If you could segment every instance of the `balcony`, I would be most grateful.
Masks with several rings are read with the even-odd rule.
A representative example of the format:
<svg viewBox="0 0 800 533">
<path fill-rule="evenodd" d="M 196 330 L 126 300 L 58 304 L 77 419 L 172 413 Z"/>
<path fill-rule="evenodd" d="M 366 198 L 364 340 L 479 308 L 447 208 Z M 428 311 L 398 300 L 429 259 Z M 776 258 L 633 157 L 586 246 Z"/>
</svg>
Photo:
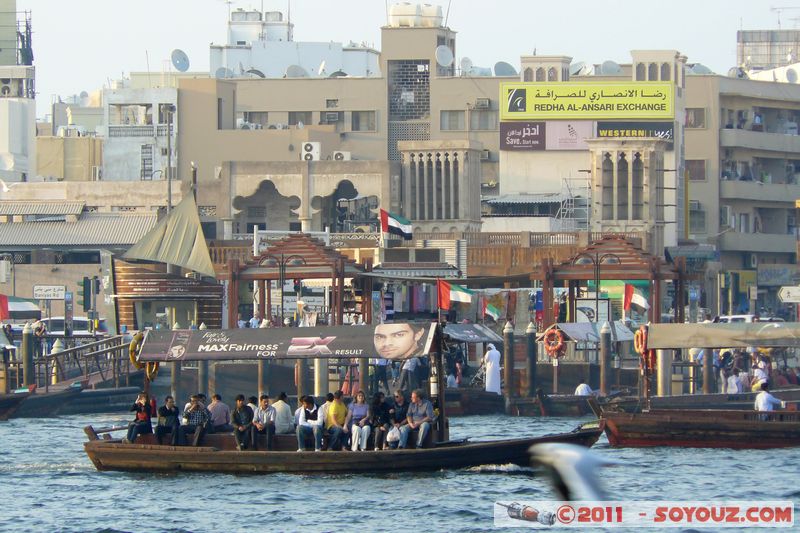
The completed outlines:
<svg viewBox="0 0 800 533">
<path fill-rule="evenodd" d="M 800 199 L 800 185 L 796 184 L 774 184 L 751 181 L 724 180 L 720 182 L 720 196 L 722 199 L 735 200 L 750 200 L 762 202 L 779 202 L 793 205 L 796 199 Z"/>
<path fill-rule="evenodd" d="M 796 239 L 794 235 L 790 234 L 744 233 L 731 232 L 725 232 L 720 237 L 720 251 L 730 251 L 784 253 L 789 254 L 796 252 Z"/>
<path fill-rule="evenodd" d="M 722 129 L 720 132 L 720 146 L 724 148 L 746 148 L 756 150 L 784 153 L 793 153 L 800 152 L 800 136 L 777 133 L 773 133 L 759 132 L 741 129 Z"/>
</svg>

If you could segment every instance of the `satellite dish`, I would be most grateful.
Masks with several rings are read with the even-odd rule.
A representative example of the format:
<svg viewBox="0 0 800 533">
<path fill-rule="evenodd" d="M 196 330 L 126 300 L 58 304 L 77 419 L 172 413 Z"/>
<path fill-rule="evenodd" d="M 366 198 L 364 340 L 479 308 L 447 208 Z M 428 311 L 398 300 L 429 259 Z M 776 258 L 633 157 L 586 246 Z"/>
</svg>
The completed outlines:
<svg viewBox="0 0 800 533">
<path fill-rule="evenodd" d="M 600 71 L 600 75 L 611 75 L 620 74 L 622 71 L 620 65 L 613 61 L 607 60 L 602 63 Z"/>
<path fill-rule="evenodd" d="M 517 71 L 512 65 L 508 63 L 503 61 L 498 61 L 494 66 L 494 75 L 504 77 L 514 77 L 518 75 Z"/>
<path fill-rule="evenodd" d="M 186 72 L 189 68 L 190 63 L 187 55 L 184 51 L 179 49 L 174 49 L 171 54 L 171 61 L 176 70 L 180 72 Z"/>
<path fill-rule="evenodd" d="M 325 72 L 326 62 L 327 61 L 323 60 L 322 61 L 319 66 L 317 74 L 319 75 L 317 76 L 324 76 L 326 71 Z"/>
<path fill-rule="evenodd" d="M 586 66 L 584 62 L 575 62 L 570 65 L 569 70 L 569 74 L 572 76 L 577 76 L 584 68 Z"/>
<path fill-rule="evenodd" d="M 450 48 L 444 45 L 441 45 L 436 47 L 435 54 L 435 58 L 438 65 L 445 68 L 449 67 L 453 64 L 454 58 L 452 51 Z"/>
<path fill-rule="evenodd" d="M 79 96 L 80 96 L 81 100 L 82 99 L 88 98 L 89 95 L 87 91 L 83 90 L 85 91 L 81 91 Z"/>
<path fill-rule="evenodd" d="M 223 67 L 219 67 L 215 72 L 215 78 L 220 79 L 231 78 L 233 77 L 233 73 L 229 68 Z"/>
<path fill-rule="evenodd" d="M 462 74 L 465 74 L 469 72 L 469 70 L 473 67 L 473 63 L 471 59 L 468 57 L 463 57 L 460 62 L 460 66 Z"/>
<path fill-rule="evenodd" d="M 341 70 L 338 70 L 334 72 L 328 77 L 330 78 L 347 77 L 348 75 L 347 73 Z"/>
<path fill-rule="evenodd" d="M 710 68 L 702 64 L 698 63 L 692 66 L 689 70 L 689 74 L 700 75 L 713 74 Z"/>
<path fill-rule="evenodd" d="M 787 81 L 790 83 L 797 83 L 798 77 L 797 71 L 793 68 L 787 68 L 785 72 L 785 76 Z"/>
<path fill-rule="evenodd" d="M 296 126 L 298 130 L 299 129 L 303 129 L 304 127 L 304 123 L 302 121 L 298 121 Z"/>
<path fill-rule="evenodd" d="M 285 78 L 306 78 L 310 77 L 310 76 L 306 69 L 299 65 L 294 64 L 287 67 L 285 73 Z"/>
<path fill-rule="evenodd" d="M 251 74 L 253 78 L 254 77 L 262 78 L 266 78 L 266 77 L 263 72 L 257 69 L 253 68 L 250 69 L 245 72 L 249 74 Z"/>
</svg>

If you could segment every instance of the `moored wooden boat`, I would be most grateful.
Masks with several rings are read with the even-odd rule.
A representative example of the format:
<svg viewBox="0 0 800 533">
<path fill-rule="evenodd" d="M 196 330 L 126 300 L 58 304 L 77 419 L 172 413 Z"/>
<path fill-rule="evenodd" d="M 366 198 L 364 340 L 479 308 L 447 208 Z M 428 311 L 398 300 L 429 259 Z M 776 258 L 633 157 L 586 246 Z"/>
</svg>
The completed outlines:
<svg viewBox="0 0 800 533">
<path fill-rule="evenodd" d="M 296 444 L 294 436 L 284 436 L 281 444 L 276 445 L 276 451 L 235 451 L 232 435 L 207 435 L 201 447 L 178 447 L 148 444 L 126 444 L 114 439 L 99 439 L 91 426 L 84 429 L 91 439 L 84 444 L 86 453 L 97 469 L 143 472 L 177 472 L 181 471 L 239 473 L 337 473 L 342 474 L 421 471 L 497 464 L 513 464 L 524 466 L 530 465 L 528 448 L 535 444 L 553 442 L 569 443 L 590 447 L 596 442 L 602 432 L 601 425 L 596 424 L 567 433 L 484 442 L 452 441 L 437 443 L 430 448 L 355 452 L 344 451 L 306 452 L 293 451 Z"/>
<path fill-rule="evenodd" d="M 0 421 L 7 420 L 15 413 L 24 400 L 31 394 L 27 392 L 23 392 L 19 393 L 4 394 L 0 395 Z"/>
<path fill-rule="evenodd" d="M 800 411 L 782 411 L 766 412 L 731 410 L 664 410 L 657 409 L 634 413 L 601 411 L 601 420 L 611 446 L 630 447 L 670 446 L 719 448 L 764 449 L 800 446 Z"/>
<path fill-rule="evenodd" d="M 650 408 L 655 409 L 698 409 L 731 410 L 752 410 L 757 393 L 748 392 L 733 394 L 721 393 L 655 397 L 650 397 Z M 622 397 L 608 401 L 608 408 L 631 413 L 641 411 L 645 403 L 643 398 L 635 397 Z M 776 398 L 789 402 L 795 402 L 800 401 L 800 387 L 770 390 Z"/>
<path fill-rule="evenodd" d="M 503 396 L 480 389 L 468 387 L 462 388 L 449 388 L 445 390 L 445 396 L 447 404 L 447 411 L 450 416 L 483 415 L 504 413 L 505 409 L 505 400 Z"/>
</svg>

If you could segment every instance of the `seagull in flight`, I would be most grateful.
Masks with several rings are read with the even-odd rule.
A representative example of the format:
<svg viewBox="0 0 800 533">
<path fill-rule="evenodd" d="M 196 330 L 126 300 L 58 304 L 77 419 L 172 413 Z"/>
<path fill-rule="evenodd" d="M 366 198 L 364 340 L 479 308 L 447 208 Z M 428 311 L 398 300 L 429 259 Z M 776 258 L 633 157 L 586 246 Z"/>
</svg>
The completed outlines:
<svg viewBox="0 0 800 533">
<path fill-rule="evenodd" d="M 7 193 L 10 192 L 11 188 L 20 184 L 19 182 L 14 182 L 9 185 L 8 186 L 4 180 L 0 179 L 0 189 L 3 193 Z"/>
</svg>

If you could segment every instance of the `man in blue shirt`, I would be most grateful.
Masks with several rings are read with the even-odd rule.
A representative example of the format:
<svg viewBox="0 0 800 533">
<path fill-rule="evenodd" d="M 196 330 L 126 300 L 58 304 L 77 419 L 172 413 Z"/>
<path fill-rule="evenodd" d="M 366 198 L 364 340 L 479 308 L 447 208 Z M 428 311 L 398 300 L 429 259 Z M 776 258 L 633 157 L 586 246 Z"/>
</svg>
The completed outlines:
<svg viewBox="0 0 800 533">
<path fill-rule="evenodd" d="M 417 448 L 422 448 L 426 438 L 430 430 L 430 426 L 433 420 L 433 407 L 430 401 L 426 400 L 422 390 L 419 389 L 412 391 L 411 402 L 407 412 L 407 425 L 400 427 L 400 434 L 399 449 L 407 448 L 406 447 L 409 436 L 412 430 L 418 429 Z"/>
</svg>

